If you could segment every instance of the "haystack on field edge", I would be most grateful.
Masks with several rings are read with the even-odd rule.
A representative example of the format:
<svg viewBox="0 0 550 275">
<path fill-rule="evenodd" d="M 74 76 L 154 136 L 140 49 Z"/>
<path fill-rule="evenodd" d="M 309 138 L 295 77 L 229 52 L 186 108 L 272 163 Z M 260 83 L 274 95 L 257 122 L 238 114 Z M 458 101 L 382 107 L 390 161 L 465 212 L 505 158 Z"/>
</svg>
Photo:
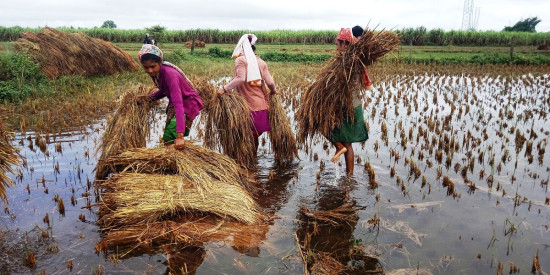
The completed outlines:
<svg viewBox="0 0 550 275">
<path fill-rule="evenodd" d="M 135 71 L 139 69 L 139 66 L 132 56 L 111 43 L 97 38 L 93 38 L 82 33 L 69 33 L 46 27 L 40 33 L 26 32 L 21 35 L 21 38 L 14 42 L 14 48 L 19 51 L 28 53 L 39 63 L 42 71 L 48 78 L 55 79 L 65 75 L 73 75 L 90 76 L 120 73 L 126 71 Z M 97 62 L 100 58 L 101 62 Z"/>
</svg>

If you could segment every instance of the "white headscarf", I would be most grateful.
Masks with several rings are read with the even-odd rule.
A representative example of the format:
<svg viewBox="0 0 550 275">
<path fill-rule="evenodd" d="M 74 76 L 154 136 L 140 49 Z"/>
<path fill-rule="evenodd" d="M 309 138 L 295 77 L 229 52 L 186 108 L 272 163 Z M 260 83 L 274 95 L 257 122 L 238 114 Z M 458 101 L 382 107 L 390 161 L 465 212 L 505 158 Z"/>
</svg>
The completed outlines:
<svg viewBox="0 0 550 275">
<path fill-rule="evenodd" d="M 253 50 L 252 49 L 252 45 L 254 45 L 258 38 L 253 34 L 244 34 L 240 39 L 232 55 L 233 58 L 236 58 L 242 55 L 244 55 L 247 62 L 247 81 L 250 85 L 255 86 L 261 86 L 261 80 L 262 80 L 257 60 Z M 249 36 L 252 39 L 249 42 Z"/>
</svg>

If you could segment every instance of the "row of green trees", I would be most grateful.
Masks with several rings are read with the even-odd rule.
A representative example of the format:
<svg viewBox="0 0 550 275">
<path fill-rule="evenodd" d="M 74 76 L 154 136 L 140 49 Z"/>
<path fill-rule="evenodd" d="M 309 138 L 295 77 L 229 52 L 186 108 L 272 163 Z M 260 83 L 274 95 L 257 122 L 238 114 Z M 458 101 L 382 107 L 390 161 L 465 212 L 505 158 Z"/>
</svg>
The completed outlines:
<svg viewBox="0 0 550 275">
<path fill-rule="evenodd" d="M 333 43 L 338 30 L 327 30 L 323 31 L 313 30 L 281 30 L 259 31 L 242 30 L 226 31 L 214 29 L 167 30 L 161 26 L 154 26 L 148 29 L 138 30 L 127 30 L 112 28 L 93 28 L 89 29 L 79 28 L 59 28 L 60 30 L 70 32 L 81 32 L 91 36 L 116 43 L 131 42 L 142 42 L 146 32 L 150 33 L 157 42 L 168 42 L 179 43 L 188 41 L 192 39 L 197 39 L 209 43 L 235 43 L 243 34 L 252 32 L 256 34 L 262 43 L 301 43 L 314 44 Z M 445 31 L 441 29 L 428 30 L 422 27 L 397 30 L 392 30 L 401 35 L 402 43 L 406 45 L 431 45 L 444 46 L 448 45 L 467 46 L 507 46 L 511 45 L 518 46 L 536 46 L 550 43 L 550 33 L 546 33 L 495 31 Z M 15 41 L 24 31 L 39 32 L 41 28 L 4 27 L 0 27 L 0 41 Z"/>
</svg>

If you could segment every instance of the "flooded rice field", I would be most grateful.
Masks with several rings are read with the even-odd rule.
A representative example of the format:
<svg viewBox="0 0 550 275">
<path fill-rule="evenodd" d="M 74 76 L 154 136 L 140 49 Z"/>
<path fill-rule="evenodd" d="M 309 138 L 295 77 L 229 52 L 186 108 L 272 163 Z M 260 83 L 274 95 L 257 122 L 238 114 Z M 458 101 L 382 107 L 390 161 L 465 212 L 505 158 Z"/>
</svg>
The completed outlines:
<svg viewBox="0 0 550 275">
<path fill-rule="evenodd" d="M 105 120 L 71 131 L 52 133 L 18 132 L 14 141 L 26 161 L 14 177 L 16 185 L 6 190 L 10 205 L 0 218 L 3 255 L 1 271 L 16 274 L 68 274 L 186 274 L 298 274 L 302 273 L 385 274 L 488 274 L 550 272 L 550 212 L 548 186 L 550 178 L 550 155 L 546 153 L 550 131 L 550 75 L 495 76 L 411 74 L 394 76 L 376 85 L 376 90 L 364 95 L 364 116 L 369 129 L 369 139 L 363 144 L 354 144 L 356 163 L 353 178 L 346 178 L 343 156 L 338 164 L 329 162 L 335 150 L 322 138 L 316 138 L 300 149 L 300 159 L 284 167 L 274 163 L 267 134 L 259 149 L 257 201 L 270 218 L 247 235 L 245 243 L 234 236 L 193 246 L 175 241 L 137 247 L 129 246 L 119 247 L 103 242 L 100 228 L 95 224 L 99 195 L 92 186 L 96 161 L 95 150 L 106 125 Z M 293 89 L 281 90 L 291 119 L 299 103 L 299 93 Z M 160 113 L 147 146 L 157 146 L 162 132 Z M 201 139 L 196 128 L 191 138 Z"/>
</svg>

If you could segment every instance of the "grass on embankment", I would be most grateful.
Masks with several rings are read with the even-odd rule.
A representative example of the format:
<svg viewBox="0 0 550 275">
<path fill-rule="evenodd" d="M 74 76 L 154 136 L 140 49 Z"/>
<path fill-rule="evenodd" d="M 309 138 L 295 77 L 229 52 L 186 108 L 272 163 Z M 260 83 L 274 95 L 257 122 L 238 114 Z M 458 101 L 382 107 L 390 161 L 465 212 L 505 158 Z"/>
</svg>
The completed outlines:
<svg viewBox="0 0 550 275">
<path fill-rule="evenodd" d="M 16 129 L 23 127 L 34 128 L 38 130 L 58 126 L 64 126 L 64 122 L 53 121 L 57 115 L 61 114 L 67 117 L 67 121 L 72 120 L 75 126 L 86 123 L 90 120 L 107 114 L 114 106 L 113 102 L 130 83 L 142 83 L 152 85 L 149 76 L 142 71 L 114 75 L 88 78 L 77 76 L 68 76 L 55 80 L 50 80 L 42 76 L 38 70 L 38 66 L 25 57 L 14 53 L 10 42 L 0 43 L 0 80 L 0 107 L 6 111 L 9 126 Z M 539 73 L 548 71 L 549 62 L 541 66 L 525 66 L 509 65 L 505 58 L 509 55 L 510 47 L 430 47 L 402 46 L 400 50 L 389 56 L 387 60 L 376 64 L 368 70 L 376 84 L 392 74 L 413 71 L 452 73 L 461 73 L 479 70 L 478 64 L 484 64 L 483 71 L 499 74 L 499 70 L 510 71 L 510 67 L 518 74 L 525 72 Z M 330 58 L 334 53 L 335 45 L 273 44 L 258 44 L 257 53 L 265 59 L 280 91 L 287 89 L 305 89 L 308 84 L 307 79 L 314 79 L 322 66 L 322 58 Z M 194 55 L 180 43 L 163 43 L 159 45 L 165 54 L 165 59 L 180 66 L 187 75 L 192 76 L 200 75 L 215 78 L 229 77 L 233 75 L 234 60 L 227 56 L 232 53 L 235 44 L 212 44 L 202 48 L 195 48 Z M 540 55 L 547 59 L 550 53 L 539 53 L 531 47 L 516 47 L 513 52 L 533 59 Z M 135 57 L 142 43 L 121 43 L 117 45 Z M 467 62 L 469 60 L 483 61 L 484 57 L 503 56 L 496 64 Z M 400 58 L 397 63 L 395 57 Z"/>
</svg>

